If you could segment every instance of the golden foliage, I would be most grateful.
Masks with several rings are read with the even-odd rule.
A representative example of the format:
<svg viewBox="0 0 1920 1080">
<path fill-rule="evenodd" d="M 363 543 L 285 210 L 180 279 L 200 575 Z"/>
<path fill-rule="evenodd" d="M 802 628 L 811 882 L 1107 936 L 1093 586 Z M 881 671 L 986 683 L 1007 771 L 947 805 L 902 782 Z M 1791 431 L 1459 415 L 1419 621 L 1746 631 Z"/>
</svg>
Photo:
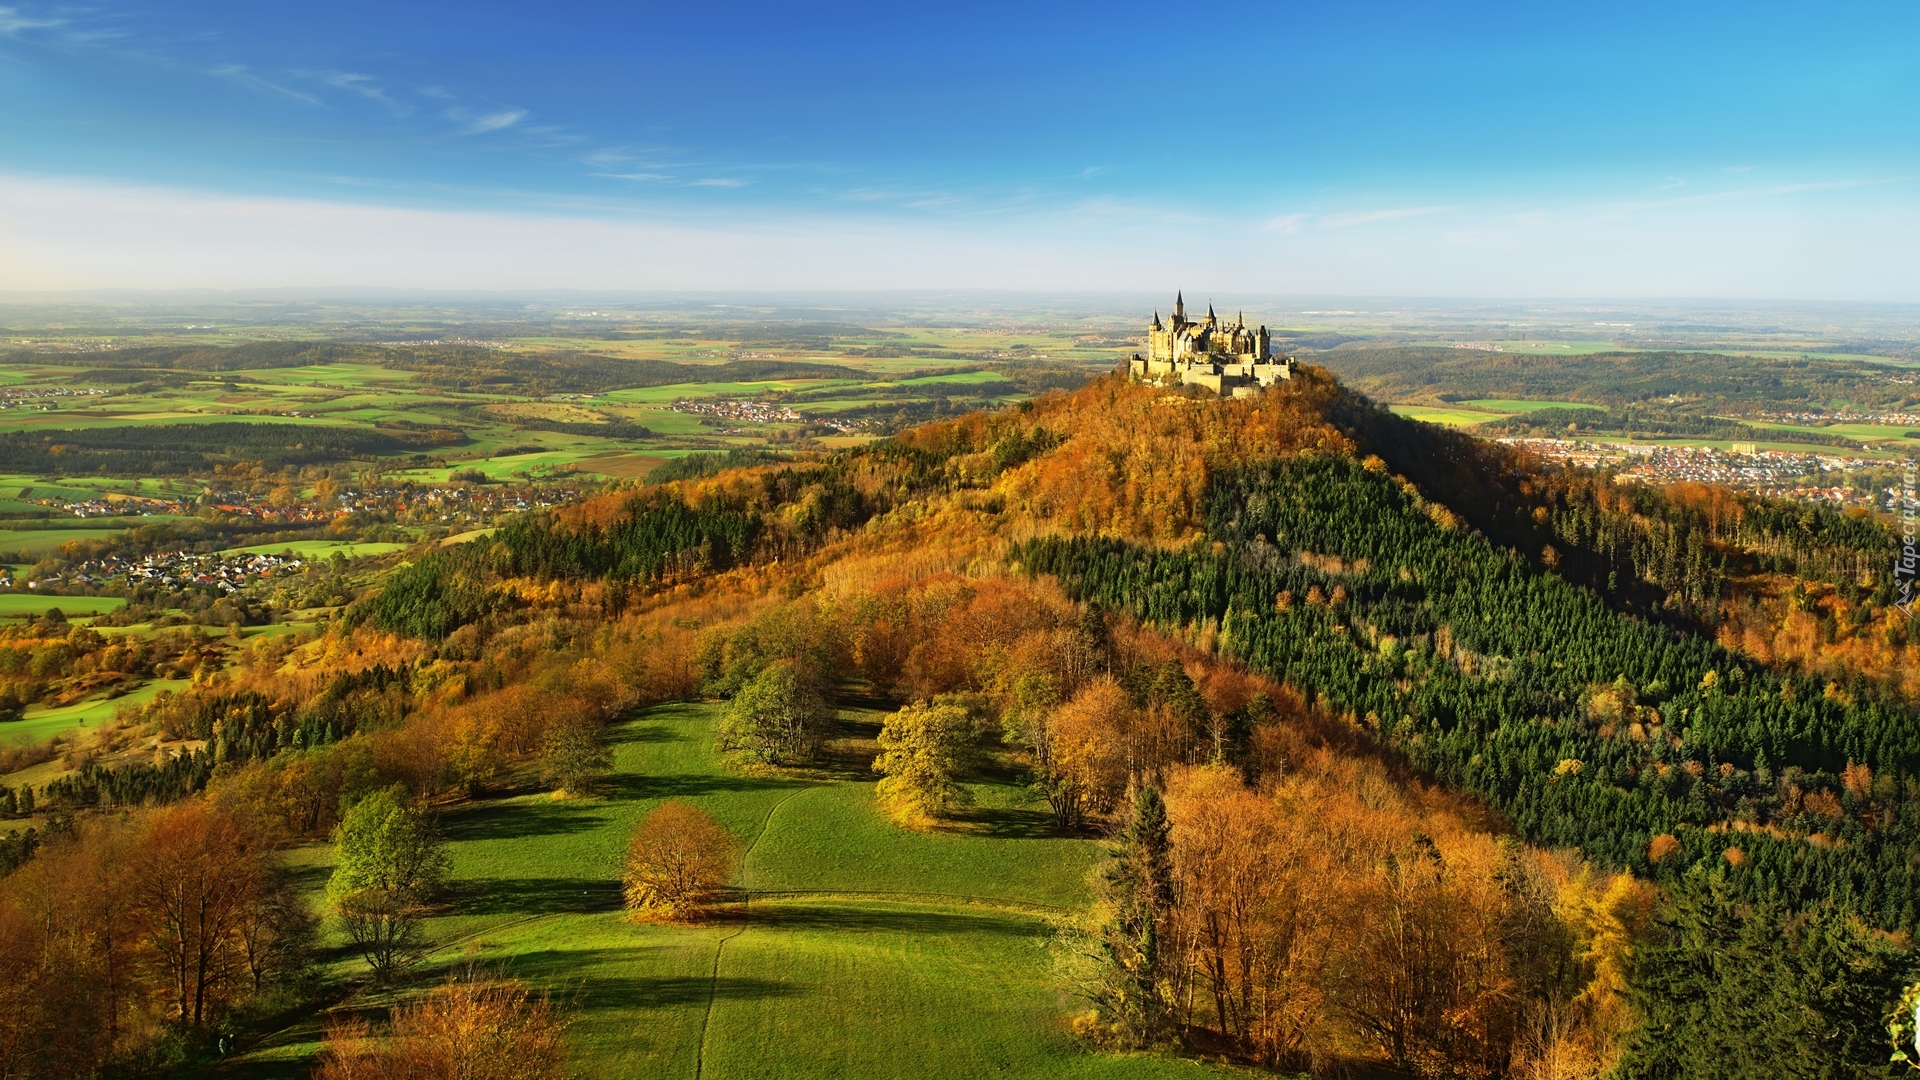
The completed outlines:
<svg viewBox="0 0 1920 1080">
<path fill-rule="evenodd" d="M 545 995 L 537 995 L 518 980 L 462 980 L 455 978 L 432 991 L 422 1001 L 393 1010 L 390 1036 L 379 1040 L 363 1020 L 330 1021 L 325 1028 L 325 1049 L 314 1080 L 559 1080 L 567 1075 L 566 1026 Z"/>
<path fill-rule="evenodd" d="M 733 872 L 737 848 L 731 833 L 709 814 L 687 803 L 671 800 L 661 805 L 636 824 L 623 872 L 624 893 L 630 917 L 637 921 L 679 921 L 694 918 L 715 898 Z"/>
</svg>

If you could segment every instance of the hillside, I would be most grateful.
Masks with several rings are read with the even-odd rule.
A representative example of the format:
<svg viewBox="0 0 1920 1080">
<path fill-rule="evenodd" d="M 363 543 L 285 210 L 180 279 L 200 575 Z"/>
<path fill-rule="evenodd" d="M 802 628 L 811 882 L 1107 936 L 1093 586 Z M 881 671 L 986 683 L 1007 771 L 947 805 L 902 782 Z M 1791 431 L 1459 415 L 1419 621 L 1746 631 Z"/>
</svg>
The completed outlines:
<svg viewBox="0 0 1920 1080">
<path fill-rule="evenodd" d="M 318 1015 L 380 1017 L 473 965 L 549 990 L 569 1016 L 581 1075 L 811 1076 L 1182 1075 L 1218 1066 L 1448 1075 L 1582 1075 L 1691 1076 L 1740 1054 L 1741 1075 L 1796 1075 L 1823 1055 L 1864 1076 L 1885 1061 L 1881 1017 L 1911 974 L 1920 839 L 1907 780 L 1920 764 L 1920 729 L 1900 687 L 1859 668 L 1842 680 L 1722 648 L 1736 585 L 1762 573 L 1884 606 L 1883 528 L 1839 515 L 1792 515 L 1759 500 L 1626 490 L 1397 417 L 1309 367 L 1292 384 L 1246 402 L 1155 391 L 1111 377 L 1003 411 L 928 424 L 871 447 L 616 490 L 509 521 L 491 537 L 414 555 L 314 640 L 250 649 L 233 672 L 146 707 L 131 720 L 201 744 L 182 758 L 82 768 L 37 791 L 43 814 L 200 799 L 258 840 L 316 911 L 338 904 L 328 837 L 353 807 L 391 796 L 438 816 L 450 867 L 410 975 L 379 986 L 329 921 L 310 1006 L 267 1012 L 236 983 L 217 993 L 250 1032 L 231 1075 L 298 1076 L 357 1045 Z M 621 915 L 621 858 L 640 821 L 668 801 L 710 813 L 737 847 L 725 894 L 689 923 L 630 923 Z M 611 767 L 566 799 L 546 792 L 566 738 L 608 741 Z M 48 874 L 108 840 L 55 840 L 8 883 L 14 902 L 60 888 Z M 105 961 L 76 945 L 74 978 Z"/>
</svg>

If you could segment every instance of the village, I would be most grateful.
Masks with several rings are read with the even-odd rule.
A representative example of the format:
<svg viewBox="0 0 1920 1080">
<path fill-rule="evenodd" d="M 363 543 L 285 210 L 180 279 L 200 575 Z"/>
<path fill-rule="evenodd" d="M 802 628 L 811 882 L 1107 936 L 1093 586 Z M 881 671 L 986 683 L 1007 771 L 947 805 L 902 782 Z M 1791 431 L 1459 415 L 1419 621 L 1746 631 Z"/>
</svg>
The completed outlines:
<svg viewBox="0 0 1920 1080">
<path fill-rule="evenodd" d="M 287 552 L 277 554 L 240 552 L 195 554 L 183 550 L 129 558 L 114 555 L 88 560 L 63 571 L 25 581 L 24 588 L 51 591 L 90 590 L 152 586 L 170 590 L 211 587 L 225 594 L 237 593 L 250 582 L 280 574 L 301 572 L 305 567 L 304 559 Z M 0 575 L 0 588 L 18 588 L 21 584 L 9 575 Z"/>
<path fill-rule="evenodd" d="M 238 490 L 208 491 L 191 496 L 156 497 L 111 493 L 85 500 L 35 499 L 38 504 L 81 518 L 169 515 L 195 516 L 207 511 L 268 522 L 306 523 L 327 521 L 343 513 L 362 511 L 430 519 L 436 515 L 447 521 L 474 515 L 487 516 L 552 507 L 578 497 L 581 491 L 568 487 L 484 486 L 419 486 L 408 484 L 370 488 L 342 488 L 325 498 L 298 496 L 291 500 L 276 500 L 272 495 Z"/>
<path fill-rule="evenodd" d="M 1710 447 L 1579 440 L 1573 441 L 1535 437 L 1514 437 L 1495 440 L 1553 461 L 1594 469 L 1613 469 L 1617 479 L 1655 485 L 1689 482 L 1729 486 L 1772 497 L 1885 509 L 1889 506 L 1885 495 L 1848 481 L 1850 477 L 1879 463 L 1867 459 L 1836 455 L 1786 452 L 1756 448 L 1749 444 L 1734 444 L 1739 453 Z"/>
</svg>

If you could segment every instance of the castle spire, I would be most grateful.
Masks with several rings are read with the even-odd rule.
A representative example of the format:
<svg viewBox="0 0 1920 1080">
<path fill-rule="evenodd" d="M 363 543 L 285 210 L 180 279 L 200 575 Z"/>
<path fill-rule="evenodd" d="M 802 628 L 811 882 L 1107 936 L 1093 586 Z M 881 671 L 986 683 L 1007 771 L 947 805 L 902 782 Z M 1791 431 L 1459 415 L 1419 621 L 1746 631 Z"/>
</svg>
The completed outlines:
<svg viewBox="0 0 1920 1080">
<path fill-rule="evenodd" d="M 1153 320 L 1151 325 L 1153 330 L 1159 330 L 1163 328 L 1157 308 L 1154 313 Z"/>
<path fill-rule="evenodd" d="M 1184 319 L 1184 302 L 1182 293 L 1177 292 L 1176 301 L 1173 312 L 1174 320 L 1179 321 Z"/>
<path fill-rule="evenodd" d="M 1207 322 L 1210 324 L 1218 322 L 1212 305 L 1210 301 L 1208 307 Z"/>
</svg>

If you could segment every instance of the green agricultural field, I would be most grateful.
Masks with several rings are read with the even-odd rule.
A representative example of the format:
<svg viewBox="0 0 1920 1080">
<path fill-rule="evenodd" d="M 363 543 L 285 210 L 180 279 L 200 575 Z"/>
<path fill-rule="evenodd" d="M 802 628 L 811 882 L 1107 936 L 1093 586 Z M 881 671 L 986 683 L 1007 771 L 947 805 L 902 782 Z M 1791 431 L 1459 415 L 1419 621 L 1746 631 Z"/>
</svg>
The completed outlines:
<svg viewBox="0 0 1920 1080">
<path fill-rule="evenodd" d="M 679 383 L 611 391 L 599 397 L 607 402 L 629 404 L 666 404 L 680 399 L 717 398 L 751 400 L 761 400 L 777 393 L 796 391 L 859 386 L 859 382 L 849 379 L 819 379 L 815 380 L 775 380 L 760 382 L 711 383 Z M 591 407 L 593 401 L 582 403 Z M 825 362 L 838 362 L 830 359 Z"/>
<path fill-rule="evenodd" d="M 945 384 L 976 385 L 992 383 L 1004 383 L 1011 387 L 1011 382 L 1000 372 L 988 370 L 932 375 L 918 378 L 903 380 L 896 385 L 921 386 Z"/>
<path fill-rule="evenodd" d="M 368 555 L 380 555 L 407 548 L 407 544 L 388 542 L 357 542 L 322 540 L 301 540 L 275 544 L 260 544 L 230 549 L 231 554 L 262 554 L 277 555 L 290 551 L 300 558 L 308 560 L 326 560 L 336 553 L 350 559 Z"/>
<path fill-rule="evenodd" d="M 1509 414 L 1534 412 L 1546 409 L 1603 409 L 1604 407 L 1585 403 L 1566 401 L 1544 401 L 1501 399 L 1478 399 L 1458 403 L 1471 408 Z"/>
<path fill-rule="evenodd" d="M 661 706 L 616 729 L 616 768 L 600 797 L 562 802 L 534 794 L 471 804 L 443 816 L 455 868 L 448 913 L 431 928 L 441 947 L 405 991 L 349 1004 L 385 1004 L 475 965 L 510 972 L 549 988 L 572 1009 L 576 1075 L 586 1080 L 666 1077 L 719 1080 L 838 1078 L 1165 1078 L 1234 1074 L 1173 1057 L 1097 1055 L 1067 1036 L 1066 1017 L 1077 1006 L 1051 975 L 1048 917 L 1087 902 L 1087 871 L 1099 855 L 1093 841 L 1050 835 L 1045 815 L 1014 777 L 983 778 L 973 786 L 982 806 L 957 827 L 916 834 L 887 824 L 872 805 L 872 779 L 858 764 L 805 777 L 745 777 L 721 767 L 712 750 L 713 705 Z M 684 799 L 713 813 L 737 835 L 745 854 L 737 881 L 748 897 L 699 926 L 636 926 L 620 910 L 619 868 L 635 822 L 665 799 Z M 221 1074 L 248 1078 L 304 1078 L 320 1045 L 317 1019 L 279 1032 Z M 325 882 L 326 849 L 309 847 L 290 855 L 314 890 Z M 865 734 L 873 714 L 844 714 Z"/>
<path fill-rule="evenodd" d="M 1469 409 L 1406 405 L 1390 405 L 1390 409 L 1396 414 L 1425 422 L 1457 427 L 1468 427 L 1499 419 L 1506 414 Z"/>
<path fill-rule="evenodd" d="M 0 592 L 0 617 L 36 618 L 57 607 L 66 616 L 93 616 L 116 610 L 126 604 L 126 598 L 105 596 L 62 596 L 21 592 Z"/>
<path fill-rule="evenodd" d="M 1847 438 L 1865 442 L 1893 439 L 1897 440 L 1916 435 L 1914 431 L 1905 427 L 1854 423 L 1822 426 L 1812 425 L 1781 424 L 1753 421 L 1750 426 L 1760 430 L 1788 430 Z"/>
<path fill-rule="evenodd" d="M 52 552 L 62 544 L 71 540 L 100 539 L 118 535 L 134 525 L 163 520 L 187 520 L 156 515 L 152 517 L 119 519 L 122 523 L 111 525 L 88 525 L 65 528 L 33 529 L 0 529 L 0 553 L 10 556 L 25 551 L 36 557 Z"/>
</svg>

